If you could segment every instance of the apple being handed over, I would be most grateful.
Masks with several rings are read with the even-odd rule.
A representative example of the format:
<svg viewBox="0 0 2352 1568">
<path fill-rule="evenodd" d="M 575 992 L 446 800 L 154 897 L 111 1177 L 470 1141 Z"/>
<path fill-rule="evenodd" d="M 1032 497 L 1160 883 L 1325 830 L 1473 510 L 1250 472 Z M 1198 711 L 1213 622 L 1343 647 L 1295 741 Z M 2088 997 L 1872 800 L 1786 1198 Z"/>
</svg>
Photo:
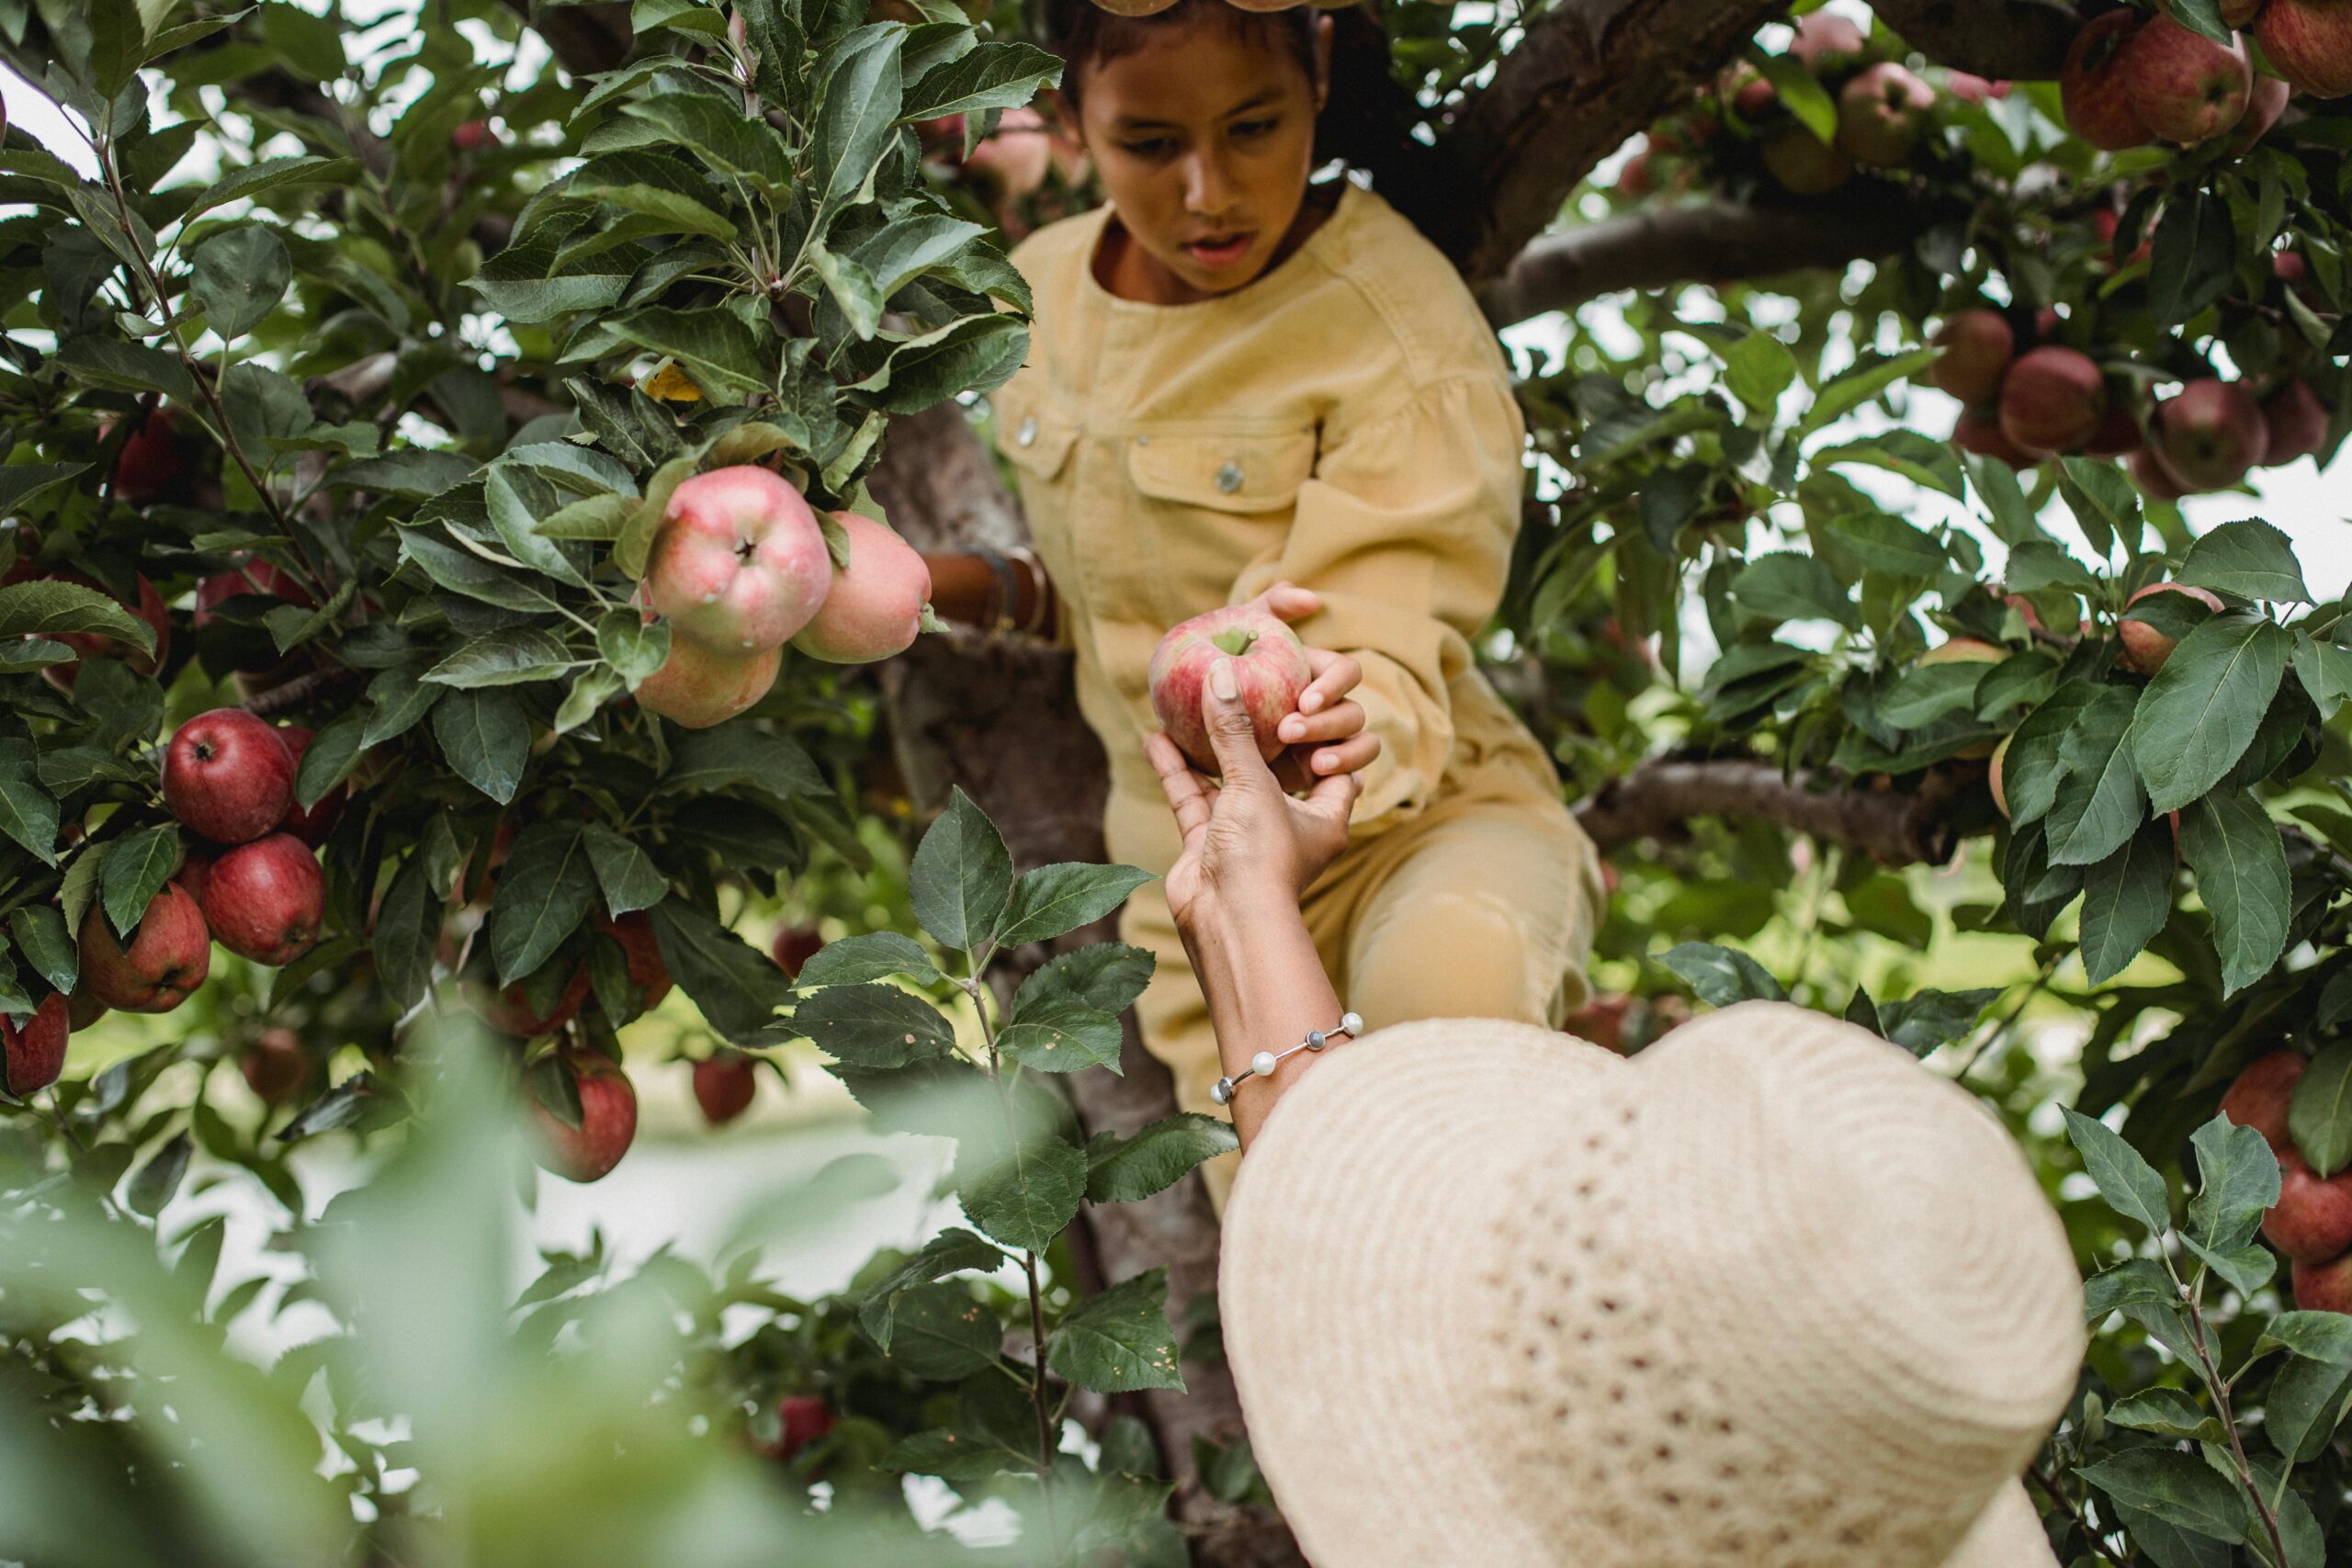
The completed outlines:
<svg viewBox="0 0 2352 1568">
<path fill-rule="evenodd" d="M 1210 671 L 1219 659 L 1231 658 L 1242 704 L 1251 716 L 1261 756 L 1271 761 L 1283 750 L 1277 726 L 1291 713 L 1314 677 L 1304 644 L 1284 622 L 1254 604 L 1216 609 L 1179 624 L 1162 638 L 1149 664 L 1149 691 L 1154 710 L 1168 736 L 1195 766 L 1213 774 L 1219 770 L 1202 715 L 1202 694 Z"/>
</svg>

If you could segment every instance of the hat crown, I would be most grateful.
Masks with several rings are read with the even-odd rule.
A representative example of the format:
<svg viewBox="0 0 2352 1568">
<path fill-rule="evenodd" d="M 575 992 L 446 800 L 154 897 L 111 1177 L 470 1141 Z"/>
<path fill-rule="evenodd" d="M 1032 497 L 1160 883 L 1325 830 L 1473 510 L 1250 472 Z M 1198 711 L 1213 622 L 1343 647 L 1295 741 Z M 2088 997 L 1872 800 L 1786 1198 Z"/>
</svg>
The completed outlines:
<svg viewBox="0 0 2352 1568">
<path fill-rule="evenodd" d="M 1969 1097 L 1872 1034 L 1786 1005 L 1746 1004 L 1685 1025 L 1645 1054 L 1575 1121 L 1550 1155 L 1521 1168 L 1499 1255 L 1531 1260 L 1494 1294 L 1495 1399 L 1515 1422 L 1510 1490 L 1531 1500 L 1532 1523 L 1561 1551 L 1599 1564 L 1618 1542 L 1630 1562 L 1938 1562 L 1997 1486 L 2029 1459 L 2070 1393 L 2083 1346 L 2079 1283 L 2057 1220 L 2005 1133 Z M 1851 1558 L 1823 1554 L 1825 1541 L 1852 1549 Z"/>
</svg>

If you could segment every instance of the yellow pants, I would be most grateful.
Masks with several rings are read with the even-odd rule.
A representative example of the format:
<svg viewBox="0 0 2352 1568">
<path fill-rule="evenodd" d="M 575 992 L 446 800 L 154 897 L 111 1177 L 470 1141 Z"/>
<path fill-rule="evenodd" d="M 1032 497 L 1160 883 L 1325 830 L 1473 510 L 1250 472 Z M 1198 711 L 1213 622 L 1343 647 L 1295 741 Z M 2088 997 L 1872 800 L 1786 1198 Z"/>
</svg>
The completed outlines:
<svg viewBox="0 0 2352 1568">
<path fill-rule="evenodd" d="M 1603 898 L 1595 849 L 1552 789 L 1505 761 L 1480 766 L 1417 817 L 1352 846 L 1306 892 L 1301 911 L 1344 1008 L 1358 1011 L 1369 1030 L 1433 1017 L 1487 1017 L 1555 1026 L 1587 998 L 1583 973 Z M 1209 1092 L 1223 1070 L 1209 1012 L 1158 883 L 1134 892 L 1121 918 L 1121 937 L 1156 954 L 1154 978 L 1136 1006 L 1145 1044 L 1172 1072 L 1179 1108 L 1229 1118 Z M 1228 1153 L 1203 1167 L 1213 1204 L 1220 1216 L 1240 1157 Z M 1280 1049 L 1296 1042 L 1265 1041 L 1252 1046 Z"/>
</svg>

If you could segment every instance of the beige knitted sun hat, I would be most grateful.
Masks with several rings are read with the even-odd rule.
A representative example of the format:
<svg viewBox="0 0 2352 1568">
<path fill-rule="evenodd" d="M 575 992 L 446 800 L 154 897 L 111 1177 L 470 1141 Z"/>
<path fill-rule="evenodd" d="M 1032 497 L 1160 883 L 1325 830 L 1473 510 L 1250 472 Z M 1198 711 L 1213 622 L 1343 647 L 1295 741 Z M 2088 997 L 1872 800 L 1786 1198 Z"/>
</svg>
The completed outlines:
<svg viewBox="0 0 2352 1568">
<path fill-rule="evenodd" d="M 2079 1280 L 2058 1221 L 2005 1131 L 1962 1090 L 1864 1031 L 1787 1004 L 1747 1003 L 1684 1025 L 1631 1062 L 1547 1030 L 1491 1021 L 1432 1021 L 1382 1030 L 1336 1051 L 1287 1091 L 1242 1161 L 1225 1218 L 1219 1287 L 1224 1336 L 1258 1462 L 1317 1568 L 2023 1568 L 2053 1561 L 2017 1478 L 2065 1404 L 2085 1348 Z"/>
</svg>

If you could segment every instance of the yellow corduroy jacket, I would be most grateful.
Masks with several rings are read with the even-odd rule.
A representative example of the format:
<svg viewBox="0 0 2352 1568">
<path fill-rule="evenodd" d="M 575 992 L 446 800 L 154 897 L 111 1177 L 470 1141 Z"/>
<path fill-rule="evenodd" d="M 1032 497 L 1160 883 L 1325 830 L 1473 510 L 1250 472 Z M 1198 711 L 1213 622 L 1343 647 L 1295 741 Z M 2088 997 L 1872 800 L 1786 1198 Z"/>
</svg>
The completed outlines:
<svg viewBox="0 0 2352 1568">
<path fill-rule="evenodd" d="M 1550 761 L 1476 668 L 1469 642 L 1498 605 L 1520 516 L 1524 432 L 1499 348 L 1457 272 L 1376 193 L 1349 185 L 1325 224 L 1280 265 L 1232 295 L 1167 307 L 1115 298 L 1094 277 L 1091 260 L 1112 211 L 1103 208 L 1041 229 L 1012 254 L 1036 298 L 1035 323 L 1027 364 L 993 399 L 999 441 L 1014 468 L 1037 552 L 1059 592 L 1057 639 L 1075 650 L 1079 705 L 1109 753 L 1113 789 L 1105 824 L 1111 857 L 1163 872 L 1176 851 L 1166 807 L 1139 743 L 1158 725 L 1148 700 L 1148 666 L 1156 645 L 1173 624 L 1288 580 L 1318 592 L 1324 607 L 1295 628 L 1308 644 L 1355 655 L 1365 671 L 1357 694 L 1383 750 L 1365 773 L 1351 828 L 1359 840 L 1411 818 L 1470 768 L 1502 754 L 1522 763 L 1540 788 L 1557 789 Z"/>
</svg>

